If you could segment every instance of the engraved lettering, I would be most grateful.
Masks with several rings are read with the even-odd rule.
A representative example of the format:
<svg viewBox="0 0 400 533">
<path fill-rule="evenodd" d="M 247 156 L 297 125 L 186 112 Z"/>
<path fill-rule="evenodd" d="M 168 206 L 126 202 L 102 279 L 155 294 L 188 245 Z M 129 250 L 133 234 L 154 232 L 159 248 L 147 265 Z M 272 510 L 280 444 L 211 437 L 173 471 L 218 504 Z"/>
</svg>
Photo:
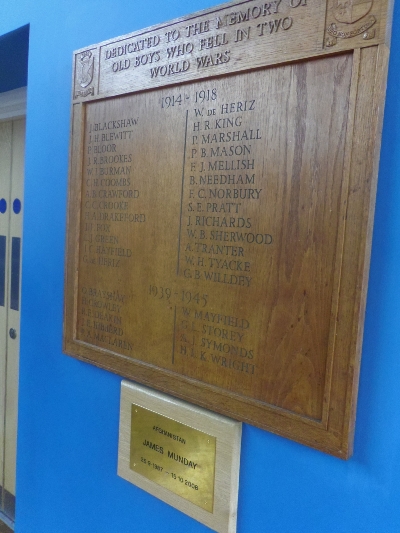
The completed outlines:
<svg viewBox="0 0 400 533">
<path fill-rule="evenodd" d="M 153 426 L 153 430 L 169 438 L 179 442 L 182 444 L 186 444 L 186 440 L 178 435 L 173 434 L 170 432 L 169 431 L 157 426 Z"/>
<path fill-rule="evenodd" d="M 185 29 L 186 29 L 186 36 L 189 37 L 200 34 L 210 31 L 210 21 L 202 21 L 204 22 L 200 22 L 188 25 Z"/>
<path fill-rule="evenodd" d="M 168 458 L 170 458 L 177 462 L 179 462 L 192 469 L 195 470 L 198 465 L 198 464 L 176 453 L 169 450 L 168 451 Z"/>
<path fill-rule="evenodd" d="M 206 68 L 211 66 L 215 66 L 230 62 L 230 51 L 226 51 L 220 54 L 219 52 L 213 55 L 206 55 L 195 58 L 197 59 L 197 65 L 198 69 L 202 68 Z"/>
<path fill-rule="evenodd" d="M 170 64 L 159 67 L 155 67 L 150 69 L 152 79 L 159 76 L 163 77 L 172 75 L 177 74 L 188 71 L 190 67 L 190 62 L 186 60 L 178 61 L 175 63 Z"/>
<path fill-rule="evenodd" d="M 163 447 L 151 442 L 147 440 L 144 440 L 142 444 L 147 447 L 161 454 L 165 453 L 164 452 Z"/>
</svg>

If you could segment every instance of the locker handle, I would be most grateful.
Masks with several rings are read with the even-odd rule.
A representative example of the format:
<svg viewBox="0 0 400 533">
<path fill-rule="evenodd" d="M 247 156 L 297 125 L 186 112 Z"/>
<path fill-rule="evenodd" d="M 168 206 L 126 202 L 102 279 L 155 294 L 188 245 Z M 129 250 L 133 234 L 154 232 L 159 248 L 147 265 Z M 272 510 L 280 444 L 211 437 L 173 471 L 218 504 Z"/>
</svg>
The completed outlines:
<svg viewBox="0 0 400 533">
<path fill-rule="evenodd" d="M 10 299 L 10 308 L 19 312 L 20 281 L 20 271 L 21 249 L 21 238 L 17 237 L 12 237 L 11 262 L 11 276 Z"/>
<path fill-rule="evenodd" d="M 0 236 L 0 306 L 5 306 L 5 293 L 6 271 L 6 236 Z"/>
</svg>

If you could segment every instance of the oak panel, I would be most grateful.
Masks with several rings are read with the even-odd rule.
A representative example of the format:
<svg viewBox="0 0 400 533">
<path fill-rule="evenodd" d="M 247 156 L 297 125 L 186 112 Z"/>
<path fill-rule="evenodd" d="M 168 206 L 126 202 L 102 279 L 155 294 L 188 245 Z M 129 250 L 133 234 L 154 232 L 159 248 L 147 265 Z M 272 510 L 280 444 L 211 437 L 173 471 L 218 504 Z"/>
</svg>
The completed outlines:
<svg viewBox="0 0 400 533">
<path fill-rule="evenodd" d="M 271 4 L 261 29 L 272 28 L 273 16 L 292 17 L 292 26 L 275 30 L 265 49 L 254 35 L 250 10 L 257 4 L 248 2 L 231 4 L 75 52 L 73 96 L 64 351 L 156 388 L 345 458 L 351 455 L 375 193 L 383 99 L 387 64 L 387 5 L 382 3 L 361 4 L 344 13 L 332 5 L 299 3 Z M 165 76 L 146 63 L 132 67 L 133 49 L 140 42 L 150 50 L 158 49 L 157 69 L 166 65 Z M 199 53 L 222 50 L 230 42 L 229 62 L 199 66 Z M 169 59 L 173 34 L 185 68 L 176 73 Z M 331 36 L 332 17 L 355 34 Z M 354 28 L 374 16 L 376 22 L 361 35 Z M 110 69 L 113 50 L 128 62 Z M 299 40 L 305 27 L 309 28 L 305 42 Z M 180 40 L 186 28 L 186 45 Z"/>
</svg>

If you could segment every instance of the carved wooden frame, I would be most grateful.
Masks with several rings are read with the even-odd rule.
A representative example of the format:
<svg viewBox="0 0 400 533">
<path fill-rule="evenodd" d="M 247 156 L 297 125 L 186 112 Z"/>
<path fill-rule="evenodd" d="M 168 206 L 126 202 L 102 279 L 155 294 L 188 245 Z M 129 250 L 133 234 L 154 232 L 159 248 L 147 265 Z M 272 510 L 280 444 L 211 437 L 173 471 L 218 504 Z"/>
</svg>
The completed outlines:
<svg viewBox="0 0 400 533">
<path fill-rule="evenodd" d="M 346 10 L 333 0 L 318 0 L 314 3 L 303 0 L 282 0 L 263 4 L 252 1 L 232 2 L 75 51 L 73 57 L 72 102 L 69 197 L 65 292 L 64 351 L 82 360 L 231 417 L 260 427 L 342 458 L 348 458 L 352 451 L 371 241 L 389 48 L 392 6 L 385 0 L 354 1 Z M 313 417 L 301 410 L 291 409 L 256 399 L 238 390 L 231 390 L 148 362 L 120 350 L 114 350 L 83 341 L 77 333 L 80 238 L 81 225 L 80 208 L 82 201 L 86 106 L 94 102 L 108 102 L 122 94 L 138 95 L 164 87 L 176 87 L 182 83 L 225 79 L 227 75 L 249 76 L 271 66 L 282 67 L 309 63 L 317 60 L 350 57 L 351 67 L 342 171 L 342 186 L 338 208 L 338 239 L 332 276 L 337 290 L 332 296 L 328 351 L 325 368 L 321 417 Z M 223 44 L 222 32 L 229 37 L 230 51 L 211 60 L 211 68 L 190 68 L 184 61 L 172 63 L 165 55 L 162 39 L 177 37 L 177 44 L 190 43 L 191 59 L 200 57 L 198 50 Z M 133 67 L 131 53 L 145 38 L 150 47 L 158 45 L 158 61 L 165 75 L 152 77 L 149 65 L 139 63 L 138 68 Z M 274 37 L 265 41 L 263 31 Z M 205 35 L 212 40 L 198 43 Z M 251 31 L 257 38 L 247 38 Z"/>
</svg>

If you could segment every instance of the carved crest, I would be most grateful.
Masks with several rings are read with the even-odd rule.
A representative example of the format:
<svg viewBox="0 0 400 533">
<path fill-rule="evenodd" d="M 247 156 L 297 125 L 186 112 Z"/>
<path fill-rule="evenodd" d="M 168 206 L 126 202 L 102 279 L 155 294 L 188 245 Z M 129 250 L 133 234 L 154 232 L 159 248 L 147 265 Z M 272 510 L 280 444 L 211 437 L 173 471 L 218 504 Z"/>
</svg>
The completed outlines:
<svg viewBox="0 0 400 533">
<path fill-rule="evenodd" d="M 92 82 L 94 70 L 94 58 L 90 50 L 82 53 L 77 63 L 78 76 L 78 80 L 81 87 L 85 88 Z"/>
<path fill-rule="evenodd" d="M 337 7 L 334 12 L 334 16 L 337 21 L 343 23 L 347 24 L 351 24 L 359 20 L 369 13 L 371 9 L 373 2 L 372 0 L 338 0 Z"/>
<path fill-rule="evenodd" d="M 372 0 L 338 0 L 337 7 L 334 13 L 335 18 L 338 22 L 342 22 L 345 24 L 352 24 L 358 20 L 362 19 L 366 15 L 371 11 L 372 4 Z"/>
<path fill-rule="evenodd" d="M 370 12 L 373 5 L 373 0 L 337 0 L 336 4 L 333 8 L 331 12 L 336 22 L 332 21 L 327 28 L 327 37 L 324 44 L 328 47 L 336 46 L 338 39 L 347 39 L 362 35 L 363 40 L 369 40 L 375 38 L 375 29 L 371 29 L 377 21 L 374 15 L 369 15 L 369 17 L 365 18 Z M 363 19 L 365 19 L 356 25 L 354 24 Z"/>
</svg>

